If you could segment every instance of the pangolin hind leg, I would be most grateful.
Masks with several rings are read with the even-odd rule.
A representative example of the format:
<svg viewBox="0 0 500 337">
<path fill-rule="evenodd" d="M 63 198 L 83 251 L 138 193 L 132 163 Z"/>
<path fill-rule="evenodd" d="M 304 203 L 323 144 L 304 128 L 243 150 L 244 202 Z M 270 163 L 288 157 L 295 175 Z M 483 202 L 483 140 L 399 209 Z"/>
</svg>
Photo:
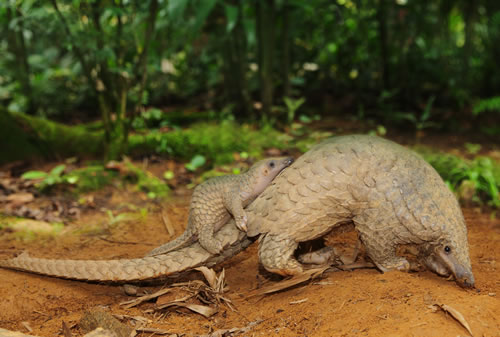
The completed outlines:
<svg viewBox="0 0 500 337">
<path fill-rule="evenodd" d="M 198 240 L 200 245 L 206 250 L 210 253 L 214 255 L 219 254 L 223 248 L 221 242 L 216 239 L 214 227 L 211 223 L 210 225 L 203 225 L 200 229 L 198 235 Z"/>
<path fill-rule="evenodd" d="M 259 257 L 260 261 L 267 271 L 285 276 L 301 274 L 303 271 L 301 264 L 295 259 L 293 255 L 298 245 L 298 243 L 292 239 L 275 235 L 268 234 L 263 237 L 259 247 Z"/>
</svg>

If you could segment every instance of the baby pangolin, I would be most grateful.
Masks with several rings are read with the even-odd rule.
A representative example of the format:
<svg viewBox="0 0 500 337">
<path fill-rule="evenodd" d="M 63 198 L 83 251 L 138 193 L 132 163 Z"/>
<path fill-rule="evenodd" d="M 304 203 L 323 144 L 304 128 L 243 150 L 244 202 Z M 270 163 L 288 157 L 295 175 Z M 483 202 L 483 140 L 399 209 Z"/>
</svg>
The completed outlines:
<svg viewBox="0 0 500 337">
<path fill-rule="evenodd" d="M 262 160 L 253 165 L 246 173 L 235 175 L 229 175 L 211 178 L 196 187 L 191 200 L 187 227 L 183 234 L 174 240 L 152 250 L 147 256 L 154 256 L 167 253 L 185 246 L 197 240 L 202 247 L 212 254 L 218 254 L 223 248 L 221 243 L 214 238 L 214 234 L 233 216 L 237 227 L 243 231 L 247 231 L 247 217 L 244 210 L 272 181 L 279 173 L 293 162 L 293 158 L 287 157 L 279 157 Z"/>
</svg>

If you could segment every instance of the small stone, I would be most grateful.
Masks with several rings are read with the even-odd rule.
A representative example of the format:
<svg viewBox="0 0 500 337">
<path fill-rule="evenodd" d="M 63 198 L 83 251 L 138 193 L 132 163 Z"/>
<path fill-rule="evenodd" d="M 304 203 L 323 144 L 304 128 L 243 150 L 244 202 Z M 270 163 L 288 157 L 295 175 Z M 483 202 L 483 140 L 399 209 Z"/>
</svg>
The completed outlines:
<svg viewBox="0 0 500 337">
<path fill-rule="evenodd" d="M 497 296 L 496 295 L 496 293 L 492 292 L 491 292 L 487 294 L 490 296 L 493 297 Z"/>
<path fill-rule="evenodd" d="M 123 291 L 124 291 L 126 295 L 132 296 L 136 296 L 138 292 L 138 287 L 130 284 L 124 284 L 123 287 Z"/>
<path fill-rule="evenodd" d="M 129 337 L 133 329 L 119 321 L 109 313 L 99 310 L 93 311 L 87 311 L 82 318 L 79 323 L 79 325 L 83 332 L 86 333 L 90 332 L 100 327 L 104 329 L 112 332 L 118 337 Z"/>
</svg>

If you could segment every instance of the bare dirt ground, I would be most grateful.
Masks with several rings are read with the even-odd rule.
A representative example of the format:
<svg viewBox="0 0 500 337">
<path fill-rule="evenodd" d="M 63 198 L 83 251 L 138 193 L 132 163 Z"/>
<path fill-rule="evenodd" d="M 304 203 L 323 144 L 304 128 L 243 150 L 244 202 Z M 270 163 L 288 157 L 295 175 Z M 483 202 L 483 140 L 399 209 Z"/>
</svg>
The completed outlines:
<svg viewBox="0 0 500 337">
<path fill-rule="evenodd" d="M 146 325 L 182 335 L 207 334 L 215 330 L 249 326 L 250 322 L 261 321 L 242 335 L 251 336 L 468 336 L 467 331 L 450 316 L 441 311 L 433 312 L 431 305 L 446 304 L 461 312 L 470 325 L 475 336 L 500 336 L 500 277 L 497 272 L 500 259 L 500 222 L 489 213 L 469 208 L 464 210 L 469 229 L 470 252 L 476 281 L 476 289 L 464 290 L 451 281 L 429 272 L 408 273 L 394 272 L 383 274 L 373 269 L 327 273 L 320 279 L 265 297 L 248 297 L 252 290 L 277 282 L 280 278 L 270 277 L 259 268 L 256 243 L 224 264 L 229 289 L 227 295 L 239 311 L 235 312 L 221 305 L 217 314 L 208 319 L 185 309 L 166 309 L 164 317 L 144 312 L 153 307 L 154 303 L 145 303 L 131 309 L 124 309 L 119 303 L 130 299 L 118 285 L 105 285 L 65 280 L 0 269 L 0 327 L 27 333 L 26 324 L 34 330 L 30 334 L 42 336 L 62 335 L 63 320 L 70 327 L 75 337 L 82 334 L 77 324 L 85 311 L 99 307 L 116 314 L 142 316 L 152 321 Z M 14 239 L 11 233 L 0 231 L 0 254 L 5 257 L 19 250 L 26 250 L 33 256 L 54 258 L 101 259 L 140 257 L 156 246 L 170 239 L 160 218 L 159 208 L 151 205 L 148 220 L 123 223 L 100 232 L 85 232 L 77 234 L 74 230 L 84 224 L 103 222 L 104 216 L 89 212 L 57 238 L 24 242 Z M 188 196 L 169 200 L 163 207 L 176 229 L 176 235 L 181 233 L 187 218 Z M 137 195 L 107 191 L 109 205 L 123 204 L 124 199 L 136 199 Z M 163 286 L 146 286 L 144 290 L 155 291 Z"/>
</svg>

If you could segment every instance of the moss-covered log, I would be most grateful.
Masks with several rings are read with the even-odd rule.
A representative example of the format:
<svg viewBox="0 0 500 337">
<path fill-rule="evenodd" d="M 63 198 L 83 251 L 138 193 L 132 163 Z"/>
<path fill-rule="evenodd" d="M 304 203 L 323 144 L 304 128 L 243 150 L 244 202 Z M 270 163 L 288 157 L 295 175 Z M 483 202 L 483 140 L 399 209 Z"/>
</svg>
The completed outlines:
<svg viewBox="0 0 500 337">
<path fill-rule="evenodd" d="M 43 148 L 39 142 L 22 128 L 11 115 L 4 110 L 0 108 L 0 164 L 30 158 L 43 157 L 44 153 Z"/>
<path fill-rule="evenodd" d="M 89 131 L 83 126 L 69 126 L 38 117 L 31 116 L 20 113 L 10 113 L 6 115 L 14 119 L 17 127 L 24 131 L 17 133 L 16 138 L 23 137 L 22 134 L 28 135 L 29 142 L 36 148 L 41 156 L 47 158 L 77 156 L 98 156 L 102 154 L 104 140 L 104 136 L 103 132 L 97 131 Z M 30 156 L 24 156 L 18 159 L 30 158 Z"/>
</svg>

